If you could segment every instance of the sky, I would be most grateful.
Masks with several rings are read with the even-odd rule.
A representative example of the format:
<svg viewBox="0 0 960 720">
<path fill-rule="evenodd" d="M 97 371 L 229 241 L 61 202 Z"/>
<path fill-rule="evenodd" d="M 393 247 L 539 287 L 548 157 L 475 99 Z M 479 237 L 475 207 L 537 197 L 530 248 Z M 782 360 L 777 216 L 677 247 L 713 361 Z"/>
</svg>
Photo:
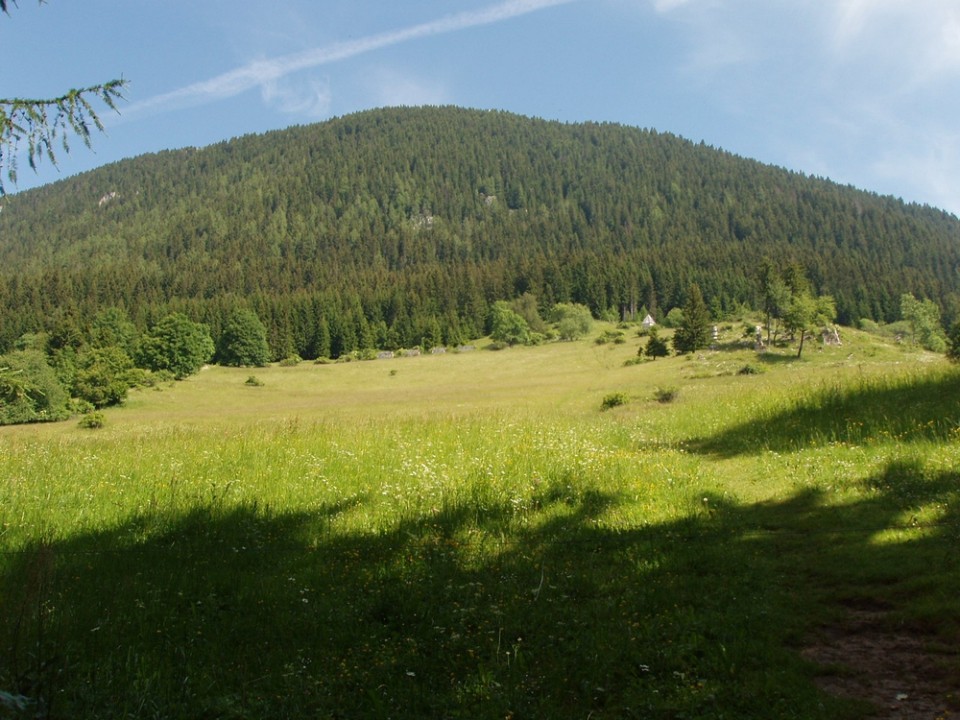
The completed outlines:
<svg viewBox="0 0 960 720">
<path fill-rule="evenodd" d="M 960 214 L 960 0 L 405 0 L 398 2 L 363 0 L 45 0 L 20 0 L 0 21 L 0 44 L 4 58 L 0 97 L 45 98 L 122 76 L 128 83 L 117 113 L 101 107 L 106 133 L 93 136 L 91 150 L 74 141 L 69 154 L 59 153 L 57 168 L 44 160 L 35 174 L 21 159 L 17 190 L 24 190 L 128 157 L 187 146 L 201 147 L 238 136 L 311 123 L 383 106 L 449 105 L 500 110 L 562 122 L 610 122 L 667 132 L 759 161 Z"/>
</svg>

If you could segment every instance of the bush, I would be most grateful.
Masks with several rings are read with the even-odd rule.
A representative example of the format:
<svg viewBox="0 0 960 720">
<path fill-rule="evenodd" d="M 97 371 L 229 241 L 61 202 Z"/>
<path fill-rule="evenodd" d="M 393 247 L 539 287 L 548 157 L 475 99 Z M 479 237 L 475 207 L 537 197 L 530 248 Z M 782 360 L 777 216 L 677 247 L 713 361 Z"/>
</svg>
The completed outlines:
<svg viewBox="0 0 960 720">
<path fill-rule="evenodd" d="M 575 340 L 588 334 L 592 325 L 593 319 L 589 309 L 583 305 L 577 304 L 557 303 L 551 311 L 551 321 L 557 324 L 557 332 L 562 340 Z"/>
<path fill-rule="evenodd" d="M 748 364 L 739 369 L 737 373 L 739 375 L 753 375 L 760 374 L 761 370 L 752 364 Z"/>
<path fill-rule="evenodd" d="M 626 340 L 623 332 L 618 330 L 606 330 L 594 340 L 595 344 L 600 345 L 610 342 L 617 344 L 622 344 L 626 342 Z"/>
<path fill-rule="evenodd" d="M 105 427 L 105 418 L 102 412 L 97 411 L 91 412 L 83 416 L 78 423 L 78 427 L 86 429 L 99 429 Z"/>
<path fill-rule="evenodd" d="M 95 406 L 88 401 L 81 398 L 72 398 L 67 402 L 68 411 L 74 415 L 85 415 L 91 413 L 96 410 Z"/>
<path fill-rule="evenodd" d="M 674 387 L 668 387 L 664 388 L 658 388 L 654 393 L 654 397 L 658 402 L 666 404 L 675 400 L 679 394 L 679 390 Z"/>
<path fill-rule="evenodd" d="M 604 397 L 601 404 L 601 410 L 608 410 L 615 407 L 625 405 L 628 401 L 626 394 L 619 392 L 609 394 Z"/>
<path fill-rule="evenodd" d="M 284 367 L 293 367 L 299 364 L 303 360 L 299 355 L 293 354 L 279 361 L 279 366 Z"/>
<path fill-rule="evenodd" d="M 260 387 L 264 386 L 264 382 L 254 375 L 250 375 L 245 382 L 245 385 L 253 387 Z"/>
</svg>

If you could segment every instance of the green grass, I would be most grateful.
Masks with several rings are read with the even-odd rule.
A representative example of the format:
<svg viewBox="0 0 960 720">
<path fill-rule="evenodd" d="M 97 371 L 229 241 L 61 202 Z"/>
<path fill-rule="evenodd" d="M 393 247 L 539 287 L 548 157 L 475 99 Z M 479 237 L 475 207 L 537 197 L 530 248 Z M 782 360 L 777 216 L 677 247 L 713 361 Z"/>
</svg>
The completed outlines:
<svg viewBox="0 0 960 720">
<path fill-rule="evenodd" d="M 125 407 L 105 411 L 106 425 L 93 433 L 72 422 L 0 430 L 0 689 L 33 701 L 21 715 L 62 718 L 509 717 L 853 718 L 863 708 L 822 695 L 798 649 L 812 632 L 858 602 L 888 608 L 893 621 L 939 643 L 960 640 L 958 557 L 960 483 L 958 375 L 940 361 L 851 331 L 843 348 L 759 357 L 731 341 L 718 351 L 624 367 L 637 348 L 586 341 L 533 348 L 366 362 L 257 369 L 262 386 L 251 390 L 243 369 L 210 368 L 182 383 L 134 393 Z M 677 388 L 673 403 L 657 403 L 656 388 Z M 630 400 L 602 412 L 602 400 L 614 393 Z M 737 374 L 748 363 L 765 368 L 759 375 Z"/>
</svg>

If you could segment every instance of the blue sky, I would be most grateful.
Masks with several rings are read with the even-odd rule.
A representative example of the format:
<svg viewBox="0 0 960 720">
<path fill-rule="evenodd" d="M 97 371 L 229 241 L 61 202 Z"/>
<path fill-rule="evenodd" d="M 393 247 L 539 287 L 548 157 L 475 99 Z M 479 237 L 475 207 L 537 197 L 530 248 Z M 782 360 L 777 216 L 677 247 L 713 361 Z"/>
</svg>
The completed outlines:
<svg viewBox="0 0 960 720">
<path fill-rule="evenodd" d="M 669 132 L 747 157 L 960 213 L 960 3 L 956 0 L 407 0 L 395 3 L 367 0 L 49 0 L 20 0 L 7 17 L 0 17 L 0 43 L 5 55 L 0 97 L 42 97 L 121 76 L 130 81 L 119 115 L 103 110 L 107 134 L 95 137 L 92 152 L 77 142 L 56 169 L 44 162 L 36 175 L 21 162 L 19 190 L 42 184 L 119 159 L 165 149 L 206 145 L 236 136 L 314 122 L 370 108 L 392 105 L 448 104 L 497 109 L 561 121 L 608 121 Z"/>
</svg>

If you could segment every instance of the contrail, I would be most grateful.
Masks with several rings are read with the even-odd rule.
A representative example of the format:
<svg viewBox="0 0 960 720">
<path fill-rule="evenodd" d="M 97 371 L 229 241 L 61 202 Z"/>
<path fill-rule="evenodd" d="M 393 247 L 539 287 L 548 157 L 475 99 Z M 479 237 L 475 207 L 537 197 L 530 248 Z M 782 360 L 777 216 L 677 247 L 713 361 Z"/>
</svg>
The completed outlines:
<svg viewBox="0 0 960 720">
<path fill-rule="evenodd" d="M 125 117 L 143 112 L 189 106 L 231 97 L 280 78 L 291 73 L 343 60 L 376 50 L 416 39 L 443 34 L 499 22 L 548 8 L 574 2 L 578 0 L 508 0 L 499 4 L 478 10 L 460 13 L 406 28 L 373 35 L 359 39 L 270 59 L 254 61 L 226 73 L 130 105 L 123 113 Z"/>
</svg>

